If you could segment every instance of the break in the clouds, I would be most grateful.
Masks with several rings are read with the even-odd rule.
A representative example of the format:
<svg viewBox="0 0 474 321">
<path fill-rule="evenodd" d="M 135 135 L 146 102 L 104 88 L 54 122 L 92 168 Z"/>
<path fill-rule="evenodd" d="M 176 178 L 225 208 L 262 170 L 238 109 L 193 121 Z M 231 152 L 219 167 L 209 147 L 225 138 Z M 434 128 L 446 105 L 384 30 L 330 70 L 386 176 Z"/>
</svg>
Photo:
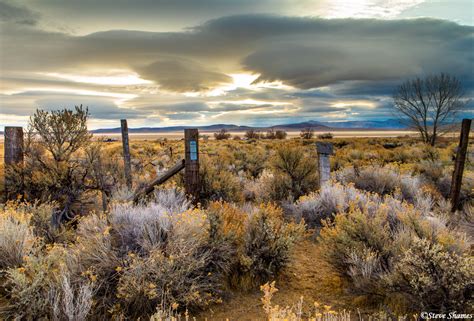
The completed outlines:
<svg viewBox="0 0 474 321">
<path fill-rule="evenodd" d="M 0 109 L 1 125 L 23 122 L 38 107 L 47 109 L 69 107 L 81 104 L 89 106 L 95 126 L 115 126 L 118 118 L 130 118 L 133 126 L 163 126 L 189 123 L 204 124 L 220 122 L 262 125 L 301 120 L 333 120 L 384 119 L 392 117 L 390 97 L 396 85 L 405 79 L 445 71 L 462 79 L 468 98 L 473 94 L 474 28 L 461 16 L 453 21 L 438 19 L 443 13 L 422 16 L 424 1 L 342 1 L 281 0 L 256 2 L 244 0 L 164 1 L 101 1 L 0 1 Z M 420 18 L 399 19 L 408 16 L 407 11 Z"/>
</svg>

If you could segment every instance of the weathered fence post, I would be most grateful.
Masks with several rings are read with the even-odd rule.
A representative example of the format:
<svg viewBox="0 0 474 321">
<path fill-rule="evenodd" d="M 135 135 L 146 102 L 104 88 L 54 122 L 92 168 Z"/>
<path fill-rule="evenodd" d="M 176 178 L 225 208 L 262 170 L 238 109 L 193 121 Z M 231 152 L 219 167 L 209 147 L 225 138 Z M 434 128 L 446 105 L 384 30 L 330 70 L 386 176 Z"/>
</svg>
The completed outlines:
<svg viewBox="0 0 474 321">
<path fill-rule="evenodd" d="M 6 199 L 8 199 L 14 195 L 9 195 L 9 186 L 12 182 L 12 178 L 10 176 L 10 167 L 16 165 L 21 165 L 24 159 L 23 150 L 24 152 L 23 127 L 5 127 L 4 136 L 4 167 L 5 191 Z"/>
<path fill-rule="evenodd" d="M 199 136 L 198 129 L 184 129 L 185 141 L 185 172 L 184 176 L 185 184 L 185 188 L 186 194 L 191 195 L 195 204 L 199 202 L 200 187 L 199 166 Z"/>
<path fill-rule="evenodd" d="M 472 120 L 470 119 L 463 119 L 462 124 L 459 145 L 457 150 L 454 169 L 452 179 L 450 193 L 451 202 L 452 208 L 452 212 L 455 212 L 459 207 L 460 189 L 461 191 L 462 180 L 468 145 L 469 134 Z"/>
<path fill-rule="evenodd" d="M 332 143 L 326 142 L 317 142 L 316 145 L 318 156 L 319 175 L 320 187 L 322 187 L 330 178 L 330 157 L 333 153 L 333 147 Z"/>
<path fill-rule="evenodd" d="M 125 119 L 121 119 L 121 129 L 122 141 L 123 149 L 124 167 L 126 182 L 128 188 L 131 189 L 132 187 L 131 164 L 131 161 L 129 143 L 128 129 L 127 120 Z"/>
</svg>

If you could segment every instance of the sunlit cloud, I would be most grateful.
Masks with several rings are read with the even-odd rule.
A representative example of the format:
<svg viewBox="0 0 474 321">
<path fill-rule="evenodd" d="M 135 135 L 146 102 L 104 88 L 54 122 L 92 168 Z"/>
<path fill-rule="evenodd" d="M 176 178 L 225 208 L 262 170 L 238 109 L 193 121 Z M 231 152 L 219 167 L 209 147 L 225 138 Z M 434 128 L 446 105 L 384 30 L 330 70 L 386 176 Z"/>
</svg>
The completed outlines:
<svg viewBox="0 0 474 321">
<path fill-rule="evenodd" d="M 229 74 L 232 80 L 232 83 L 225 85 L 217 87 L 209 91 L 199 93 L 195 92 L 188 92 L 184 94 L 190 97 L 216 97 L 225 95 L 228 92 L 239 88 L 254 89 L 258 88 L 252 84 L 259 76 L 257 73 L 257 75 L 251 74 L 240 73 L 238 74 Z"/>
<path fill-rule="evenodd" d="M 208 91 L 194 92 L 187 92 L 183 93 L 184 96 L 189 97 L 214 97 L 225 96 L 229 92 L 239 89 L 244 89 L 251 90 L 257 92 L 265 91 L 266 89 L 270 89 L 291 90 L 295 88 L 285 84 L 281 81 L 257 81 L 261 74 L 238 73 L 236 74 L 228 74 L 232 79 L 232 83 L 226 85 L 220 86 Z"/>
<path fill-rule="evenodd" d="M 253 82 L 260 76 L 257 74 L 249 74 L 241 73 L 239 74 L 229 74 L 232 78 L 234 87 L 237 88 L 251 88 Z"/>
<path fill-rule="evenodd" d="M 11 126 L 22 126 L 28 121 L 29 117 L 30 116 L 23 116 L 8 114 L 0 113 L 0 120 L 1 118 L 3 124 L 1 125 L 7 124 Z"/>
<path fill-rule="evenodd" d="M 368 108 L 372 109 L 377 107 L 377 104 L 373 102 L 369 101 L 360 101 L 354 100 L 356 101 L 349 101 L 332 103 L 331 106 L 334 107 L 338 108 L 347 107 L 361 107 Z"/>
<path fill-rule="evenodd" d="M 394 18 L 396 17 L 406 10 L 416 6 L 427 1 L 425 0 L 393 0 L 389 1 L 385 0 L 353 0 L 349 1 L 345 0 L 325 0 L 320 7 L 320 14 L 325 17 L 330 18 Z"/>
<path fill-rule="evenodd" d="M 71 90 L 59 88 L 57 89 L 53 89 L 47 88 L 49 89 L 37 88 L 30 88 L 29 91 L 45 92 L 66 93 L 78 95 L 92 96 L 105 97 L 117 98 L 121 101 L 124 101 L 132 99 L 137 97 L 137 95 L 135 94 L 120 93 L 112 92 L 106 92 L 87 90 Z"/>
<path fill-rule="evenodd" d="M 74 82 L 90 84 L 105 85 L 112 85 L 121 86 L 134 85 L 151 84 L 154 82 L 140 78 L 138 74 L 129 72 L 127 73 L 121 73 L 114 75 L 105 76 L 95 75 L 80 75 L 74 74 L 52 73 L 44 73 L 44 75 L 72 81 Z"/>
<path fill-rule="evenodd" d="M 455 19 L 398 19 L 411 10 L 428 17 L 437 16 L 425 11 L 428 1 L 416 0 L 271 0 L 253 1 L 231 0 L 226 1 L 202 0 L 164 1 L 137 0 L 133 2 L 109 0 L 90 2 L 67 1 L 55 6 L 56 0 L 8 0 L 0 17 L 0 110 L 3 122 L 16 124 L 39 107 L 49 109 L 85 104 L 92 110 L 90 125 L 100 127 L 113 125 L 120 116 L 134 120 L 133 126 L 161 126 L 195 124 L 209 124 L 215 122 L 265 124 L 305 120 L 382 120 L 391 118 L 392 92 L 401 81 L 430 73 L 449 72 L 461 79 L 471 100 L 474 83 L 472 71 L 473 26 L 454 23 Z M 56 26 L 62 25 L 79 30 L 74 33 L 45 25 Z"/>
<path fill-rule="evenodd" d="M 214 101 L 209 103 L 209 105 L 224 104 L 231 104 L 250 105 L 266 105 L 266 104 L 278 106 L 285 105 L 289 105 L 292 103 L 287 102 L 267 101 L 251 99 L 249 98 L 250 99 L 234 100 L 228 100 Z"/>
<path fill-rule="evenodd" d="M 338 112 L 336 113 L 329 113 L 325 115 L 325 118 L 332 119 L 344 119 L 348 117 L 347 113 L 343 112 Z"/>
</svg>

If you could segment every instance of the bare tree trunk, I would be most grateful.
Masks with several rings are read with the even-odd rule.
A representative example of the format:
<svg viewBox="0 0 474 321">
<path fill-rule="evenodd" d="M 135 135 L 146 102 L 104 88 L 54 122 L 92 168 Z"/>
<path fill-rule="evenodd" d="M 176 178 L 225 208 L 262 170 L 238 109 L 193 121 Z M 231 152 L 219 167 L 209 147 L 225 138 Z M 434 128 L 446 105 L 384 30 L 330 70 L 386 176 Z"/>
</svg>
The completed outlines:
<svg viewBox="0 0 474 321">
<path fill-rule="evenodd" d="M 446 124 L 454 123 L 456 120 L 457 113 L 465 108 L 466 103 L 463 98 L 464 94 L 460 81 L 455 77 L 442 73 L 438 75 L 429 76 L 423 79 L 417 78 L 413 80 L 409 80 L 400 85 L 394 95 L 394 107 L 402 121 L 407 123 L 410 126 L 418 130 L 424 143 L 434 146 L 438 137 L 447 132 Z"/>
</svg>

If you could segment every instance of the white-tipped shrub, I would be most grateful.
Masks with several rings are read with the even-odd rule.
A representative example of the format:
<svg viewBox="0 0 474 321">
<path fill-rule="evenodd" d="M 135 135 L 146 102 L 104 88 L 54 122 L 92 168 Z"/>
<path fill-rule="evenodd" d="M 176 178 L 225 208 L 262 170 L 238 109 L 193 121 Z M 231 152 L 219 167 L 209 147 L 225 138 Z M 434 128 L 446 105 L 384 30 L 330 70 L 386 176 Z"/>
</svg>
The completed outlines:
<svg viewBox="0 0 474 321">
<path fill-rule="evenodd" d="M 128 204 L 117 205 L 112 208 L 110 212 L 110 221 L 118 238 L 123 252 L 144 250 L 148 248 L 163 242 L 166 238 L 171 226 L 170 218 L 172 214 L 168 209 L 156 203 L 149 203 L 151 204 L 135 206 Z"/>
<path fill-rule="evenodd" d="M 348 288 L 352 294 L 367 296 L 373 302 L 388 303 L 395 294 L 403 303 L 404 308 L 414 311 L 426 309 L 430 311 L 445 312 L 454 309 L 468 310 L 469 291 L 473 278 L 467 267 L 473 262 L 467 258 L 468 248 L 465 236 L 457 231 L 450 229 L 440 215 L 436 216 L 430 212 L 422 213 L 412 205 L 400 201 L 387 195 L 379 205 L 371 209 L 365 206 L 361 207 L 357 204 L 351 204 L 347 210 L 336 215 L 334 222 L 326 224 L 321 231 L 320 240 L 325 258 L 338 273 L 350 284 Z"/>
<path fill-rule="evenodd" d="M 397 185 L 398 175 L 392 171 L 388 171 L 380 167 L 370 166 L 372 167 L 358 168 L 351 168 L 349 167 L 337 172 L 336 176 L 337 180 L 343 183 L 353 183 L 357 189 L 373 192 L 380 194 L 386 194 L 394 191 Z"/>
<path fill-rule="evenodd" d="M 191 208 L 191 201 L 186 197 L 185 193 L 181 190 L 171 188 L 169 189 L 162 189 L 155 191 L 155 195 L 154 202 L 164 208 L 169 213 L 180 213 L 185 211 Z"/>
<path fill-rule="evenodd" d="M 31 218 L 31 214 L 22 212 L 16 210 L 16 206 L 12 203 L 5 206 L 4 208 L 0 209 L 0 270 L 20 266 L 25 256 L 31 253 L 35 242 L 35 237 L 33 233 L 33 229 L 30 225 Z"/>
<path fill-rule="evenodd" d="M 74 284 L 66 273 L 63 273 L 61 283 L 57 288 L 53 288 L 50 293 L 50 303 L 52 310 L 52 319 L 54 320 L 85 321 L 91 311 L 93 303 L 93 287 L 92 283 L 83 281 Z"/>
<path fill-rule="evenodd" d="M 394 272 L 390 277 L 389 284 L 396 290 L 398 290 L 405 295 L 412 301 L 414 306 L 424 311 L 438 311 L 442 312 L 461 311 L 472 311 L 473 306 L 471 288 L 474 281 L 474 271 L 472 268 L 474 260 L 466 254 L 462 255 L 451 251 L 447 251 L 441 244 L 433 242 L 427 239 L 421 239 L 415 237 L 410 248 L 404 252 L 394 266 Z"/>
<path fill-rule="evenodd" d="M 306 196 L 301 197 L 295 204 L 287 206 L 286 209 L 287 214 L 298 220 L 304 219 L 306 224 L 312 228 L 321 226 L 323 220 L 329 218 L 338 213 L 346 211 L 350 204 L 357 204 L 358 207 L 369 206 L 375 206 L 382 201 L 378 195 L 365 193 L 357 189 L 352 185 L 344 186 L 338 183 L 333 184 L 325 184 L 319 192 L 312 193 Z"/>
</svg>

